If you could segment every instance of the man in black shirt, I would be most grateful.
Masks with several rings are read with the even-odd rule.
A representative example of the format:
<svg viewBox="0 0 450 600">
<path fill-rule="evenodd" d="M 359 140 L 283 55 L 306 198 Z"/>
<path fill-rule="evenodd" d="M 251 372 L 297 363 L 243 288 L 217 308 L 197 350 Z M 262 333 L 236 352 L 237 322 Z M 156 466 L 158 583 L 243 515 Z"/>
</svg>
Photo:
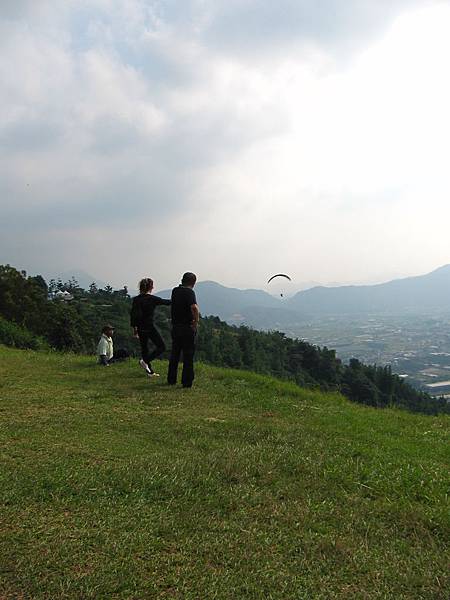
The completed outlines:
<svg viewBox="0 0 450 600">
<path fill-rule="evenodd" d="M 165 349 L 165 344 L 160 334 L 153 323 L 154 312 L 156 307 L 162 305 L 170 305 L 171 301 L 160 298 L 152 295 L 153 285 L 153 280 L 149 278 L 145 278 L 140 281 L 140 294 L 133 299 L 130 322 L 134 330 L 134 334 L 139 338 L 142 357 L 139 363 L 149 376 L 159 376 L 152 368 L 151 361 L 161 355 Z M 150 340 L 155 346 L 153 352 L 149 353 L 148 344 Z"/>
<path fill-rule="evenodd" d="M 181 382 L 184 388 L 190 388 L 194 379 L 194 374 L 193 363 L 195 348 L 195 341 L 199 319 L 199 309 L 197 304 L 195 292 L 193 291 L 196 281 L 196 275 L 187 271 L 183 276 L 181 284 L 172 290 L 171 304 L 172 328 L 172 349 L 169 362 L 168 377 L 168 385 L 175 385 L 177 380 L 177 371 L 181 353 L 183 353 L 183 365 Z"/>
</svg>

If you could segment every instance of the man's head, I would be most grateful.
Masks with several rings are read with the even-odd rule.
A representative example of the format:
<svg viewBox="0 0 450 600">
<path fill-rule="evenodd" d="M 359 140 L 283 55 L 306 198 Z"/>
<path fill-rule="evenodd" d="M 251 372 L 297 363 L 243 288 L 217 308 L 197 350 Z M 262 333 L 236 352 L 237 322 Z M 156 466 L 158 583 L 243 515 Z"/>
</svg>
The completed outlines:
<svg viewBox="0 0 450 600">
<path fill-rule="evenodd" d="M 105 335 L 111 338 L 114 332 L 114 328 L 112 325 L 108 324 L 103 327 L 102 332 Z"/>
<path fill-rule="evenodd" d="M 191 272 L 185 272 L 182 278 L 181 284 L 186 287 L 192 287 L 192 289 L 195 285 L 196 281 L 197 278 L 195 274 Z"/>
<path fill-rule="evenodd" d="M 145 294 L 150 292 L 153 290 L 154 284 L 152 279 L 150 278 L 144 278 L 140 281 L 139 285 L 139 289 L 141 294 Z"/>
</svg>

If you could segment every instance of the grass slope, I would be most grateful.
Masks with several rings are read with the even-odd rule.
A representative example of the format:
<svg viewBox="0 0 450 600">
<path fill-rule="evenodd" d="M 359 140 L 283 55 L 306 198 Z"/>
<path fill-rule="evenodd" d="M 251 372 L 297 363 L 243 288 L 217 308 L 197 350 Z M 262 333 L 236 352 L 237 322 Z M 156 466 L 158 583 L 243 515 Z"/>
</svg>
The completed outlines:
<svg viewBox="0 0 450 600">
<path fill-rule="evenodd" d="M 207 599 L 325 599 L 344 598 L 443 599 L 448 597 L 446 543 L 448 539 L 448 417 L 426 417 L 393 410 L 379 411 L 350 403 L 338 395 L 317 393 L 254 374 L 198 365 L 196 384 L 192 391 L 164 386 L 165 363 L 160 364 L 162 378 L 148 381 L 135 362 L 99 369 L 89 357 L 19 351 L 0 347 L 0 455 L 0 599 L 148 599 L 152 598 Z"/>
</svg>

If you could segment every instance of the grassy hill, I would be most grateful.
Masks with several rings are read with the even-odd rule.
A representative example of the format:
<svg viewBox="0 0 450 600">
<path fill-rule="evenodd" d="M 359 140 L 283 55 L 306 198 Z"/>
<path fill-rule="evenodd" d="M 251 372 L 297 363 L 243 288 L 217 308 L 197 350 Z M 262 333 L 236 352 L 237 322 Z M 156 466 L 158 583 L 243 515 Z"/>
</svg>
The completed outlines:
<svg viewBox="0 0 450 600">
<path fill-rule="evenodd" d="M 428 417 L 390 410 L 381 411 L 353 404 L 338 395 L 305 391 L 295 385 L 244 372 L 198 366 L 196 384 L 192 391 L 164 386 L 165 363 L 160 363 L 161 379 L 147 380 L 134 361 L 107 368 L 95 367 L 92 358 L 66 354 L 46 354 L 0 348 L 0 599 L 129 599 L 176 598 L 184 600 L 239 599 L 447 599 L 449 586 L 446 551 L 449 538 L 448 501 L 448 417 Z"/>
</svg>

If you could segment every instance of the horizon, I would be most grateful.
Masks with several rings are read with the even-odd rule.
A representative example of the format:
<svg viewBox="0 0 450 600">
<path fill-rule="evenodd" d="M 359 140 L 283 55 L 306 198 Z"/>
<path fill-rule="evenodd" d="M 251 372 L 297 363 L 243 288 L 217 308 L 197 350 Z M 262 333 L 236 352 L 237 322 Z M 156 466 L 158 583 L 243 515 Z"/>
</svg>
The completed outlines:
<svg viewBox="0 0 450 600">
<path fill-rule="evenodd" d="M 445 76 L 450 66 L 450 4 L 444 0 L 330 1 L 326 3 L 259 0 L 236 3 L 215 0 L 208 4 L 187 0 L 181 8 L 169 1 L 93 0 L 89 3 L 21 0 L 3 0 L 0 9 L 0 95 L 3 110 L 0 119 L 0 260 L 32 273 L 88 272 L 117 288 L 150 275 L 161 290 L 171 286 L 185 270 L 193 270 L 203 280 L 212 280 L 237 289 L 264 289 L 269 273 L 287 272 L 298 285 L 371 285 L 428 273 L 450 262 L 450 245 L 445 227 L 450 219 L 450 177 L 446 160 L 450 135 L 450 84 Z"/>
<path fill-rule="evenodd" d="M 230 289 L 235 289 L 241 291 L 262 291 L 278 299 L 282 291 L 285 301 L 299 292 L 316 287 L 320 287 L 335 288 L 333 287 L 372 286 L 381 285 L 395 281 L 406 279 L 426 276 L 443 269 L 450 267 L 450 263 L 439 266 L 426 273 L 419 273 L 412 275 L 401 276 L 386 280 L 374 282 L 297 282 L 289 282 L 289 284 L 279 283 L 275 282 L 269 286 L 266 284 L 260 287 L 242 287 L 226 284 L 220 281 L 209 279 L 198 279 L 196 284 L 212 283 Z M 16 265 L 10 265 L 20 271 L 25 271 L 28 276 L 34 276 L 41 275 L 48 284 L 51 279 L 57 280 L 59 277 L 65 284 L 72 276 L 80 283 L 77 278 L 85 280 L 85 284 L 80 286 L 87 288 L 88 284 L 87 281 L 96 283 L 101 285 L 111 285 L 115 289 L 121 289 L 124 285 L 130 290 L 134 292 L 138 290 L 138 281 L 134 286 L 126 282 L 119 285 L 113 285 L 102 277 L 98 277 L 91 273 L 86 272 L 79 269 L 67 270 L 60 273 L 29 272 L 26 268 L 21 268 Z M 169 290 L 175 286 L 180 282 L 178 281 L 166 287 L 155 286 L 156 294 Z"/>
</svg>

